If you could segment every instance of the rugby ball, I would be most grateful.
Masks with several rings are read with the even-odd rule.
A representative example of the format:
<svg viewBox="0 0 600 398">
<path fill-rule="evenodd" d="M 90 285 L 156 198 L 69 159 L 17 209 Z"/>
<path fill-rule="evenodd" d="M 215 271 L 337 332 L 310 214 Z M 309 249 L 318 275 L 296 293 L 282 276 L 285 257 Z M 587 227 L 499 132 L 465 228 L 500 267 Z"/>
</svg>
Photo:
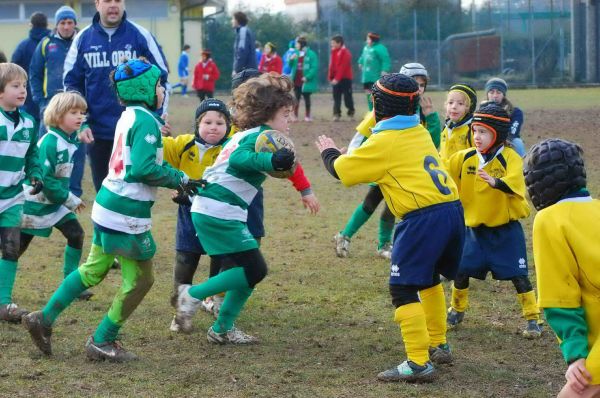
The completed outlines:
<svg viewBox="0 0 600 398">
<path fill-rule="evenodd" d="M 266 130 L 258 135 L 255 145 L 255 149 L 256 153 L 267 152 L 273 153 L 279 149 L 286 148 L 295 153 L 294 145 L 289 136 L 276 130 Z M 266 172 L 271 176 L 277 178 L 289 178 L 294 174 L 296 167 L 296 159 L 294 164 L 290 170 L 284 171 L 272 171 Z"/>
</svg>

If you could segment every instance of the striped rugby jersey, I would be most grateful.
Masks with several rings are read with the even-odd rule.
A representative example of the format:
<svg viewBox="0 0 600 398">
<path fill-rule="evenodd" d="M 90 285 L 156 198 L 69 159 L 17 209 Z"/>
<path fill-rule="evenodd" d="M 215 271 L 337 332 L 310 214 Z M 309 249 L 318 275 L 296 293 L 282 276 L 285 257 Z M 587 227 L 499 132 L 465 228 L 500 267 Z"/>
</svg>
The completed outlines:
<svg viewBox="0 0 600 398">
<path fill-rule="evenodd" d="M 69 191 L 70 178 L 73 167 L 73 155 L 80 144 L 75 133 L 68 135 L 58 128 L 49 127 L 47 133 L 38 141 L 39 162 L 41 166 L 44 189 L 36 195 L 29 194 L 32 188 L 27 182 L 23 184 L 25 200 L 21 227 L 32 229 L 48 228 L 53 226 L 65 216 L 81 204 L 81 200 Z"/>
<path fill-rule="evenodd" d="M 198 195 L 194 196 L 191 211 L 225 220 L 247 221 L 247 209 L 254 198 L 266 177 L 265 171 L 272 171 L 273 167 L 271 162 L 272 154 L 267 152 L 259 153 L 255 152 L 256 139 L 262 131 L 270 128 L 264 125 L 234 134 L 225 144 L 214 164 L 205 170 L 203 177 L 207 182 L 206 187 L 202 189 Z"/>
<path fill-rule="evenodd" d="M 0 109 L 0 213 L 15 205 L 23 204 L 24 200 L 22 184 L 26 177 L 41 179 L 41 172 L 38 160 L 36 141 L 37 133 L 34 119 L 24 111 L 19 111 L 19 120 L 16 127 L 13 121 L 4 110 Z"/>
<path fill-rule="evenodd" d="M 163 147 L 160 129 L 162 122 L 157 115 L 142 106 L 128 106 L 117 123 L 113 147 L 109 165 L 109 171 L 95 200 L 92 211 L 92 220 L 102 227 L 131 234 L 138 234 L 151 230 L 151 209 L 155 201 L 156 187 L 160 186 L 174 189 L 178 187 L 182 180 L 183 173 L 163 162 Z"/>
</svg>

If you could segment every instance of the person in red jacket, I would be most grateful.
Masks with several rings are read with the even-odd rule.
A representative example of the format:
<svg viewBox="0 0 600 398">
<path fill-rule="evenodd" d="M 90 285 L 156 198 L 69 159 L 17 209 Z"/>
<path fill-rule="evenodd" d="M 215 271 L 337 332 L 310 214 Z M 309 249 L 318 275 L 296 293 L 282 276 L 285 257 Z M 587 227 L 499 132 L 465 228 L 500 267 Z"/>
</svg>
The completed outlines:
<svg viewBox="0 0 600 398">
<path fill-rule="evenodd" d="M 276 53 L 276 47 L 273 43 L 269 42 L 265 44 L 258 68 L 260 72 L 264 73 L 269 72 L 274 72 L 280 75 L 282 74 L 283 64 L 281 57 Z"/>
<path fill-rule="evenodd" d="M 352 94 L 352 81 L 353 77 L 352 68 L 352 56 L 350 51 L 345 47 L 342 35 L 334 35 L 331 40 L 331 54 L 329 67 L 328 78 L 332 86 L 333 90 L 334 107 L 333 108 L 334 121 L 339 121 L 341 116 L 341 100 L 343 95 L 345 105 L 347 109 L 347 114 L 352 121 L 355 111 Z"/>
<path fill-rule="evenodd" d="M 206 49 L 201 52 L 201 60 L 195 67 L 194 72 L 193 87 L 196 91 L 198 97 L 201 103 L 206 98 L 213 98 L 215 87 L 215 83 L 219 78 L 220 72 L 216 64 L 212 59 L 210 50 Z"/>
</svg>

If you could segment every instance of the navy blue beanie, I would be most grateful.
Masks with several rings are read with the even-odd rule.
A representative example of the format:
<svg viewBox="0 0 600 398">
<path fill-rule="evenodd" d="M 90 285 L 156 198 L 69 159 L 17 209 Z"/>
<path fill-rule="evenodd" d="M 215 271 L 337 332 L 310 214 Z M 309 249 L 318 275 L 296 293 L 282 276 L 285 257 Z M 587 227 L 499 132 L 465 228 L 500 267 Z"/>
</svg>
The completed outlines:
<svg viewBox="0 0 600 398">
<path fill-rule="evenodd" d="M 485 87 L 485 91 L 487 94 L 490 90 L 495 89 L 503 93 L 505 97 L 508 89 L 508 86 L 506 82 L 506 81 L 500 78 L 492 78 L 486 82 Z"/>
<path fill-rule="evenodd" d="M 55 16 L 55 23 L 57 24 L 61 21 L 67 19 L 72 19 L 76 24 L 77 22 L 77 17 L 75 12 L 73 8 L 70 7 L 65 5 L 61 7 L 56 11 Z"/>
</svg>

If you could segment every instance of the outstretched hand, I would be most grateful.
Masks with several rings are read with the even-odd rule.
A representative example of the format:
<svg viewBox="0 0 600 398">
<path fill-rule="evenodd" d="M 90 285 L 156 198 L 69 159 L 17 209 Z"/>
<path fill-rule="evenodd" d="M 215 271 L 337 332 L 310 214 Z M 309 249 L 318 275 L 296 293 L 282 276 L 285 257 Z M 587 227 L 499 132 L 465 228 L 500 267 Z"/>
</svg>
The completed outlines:
<svg viewBox="0 0 600 398">
<path fill-rule="evenodd" d="M 579 394 L 582 394 L 589 384 L 592 379 L 591 375 L 585 366 L 585 358 L 581 358 L 570 364 L 565 374 L 565 378 L 570 385 L 573 390 Z"/>
<path fill-rule="evenodd" d="M 306 195 L 301 198 L 304 208 L 308 209 L 311 214 L 316 215 L 320 209 L 320 204 L 316 196 L 316 195 L 311 193 L 311 194 Z"/>
<path fill-rule="evenodd" d="M 332 148 L 337 150 L 343 153 L 341 149 L 337 148 L 336 144 L 335 143 L 331 138 L 324 135 L 322 135 L 317 137 L 317 141 L 315 143 L 320 153 L 322 153 L 324 150 Z"/>
</svg>

